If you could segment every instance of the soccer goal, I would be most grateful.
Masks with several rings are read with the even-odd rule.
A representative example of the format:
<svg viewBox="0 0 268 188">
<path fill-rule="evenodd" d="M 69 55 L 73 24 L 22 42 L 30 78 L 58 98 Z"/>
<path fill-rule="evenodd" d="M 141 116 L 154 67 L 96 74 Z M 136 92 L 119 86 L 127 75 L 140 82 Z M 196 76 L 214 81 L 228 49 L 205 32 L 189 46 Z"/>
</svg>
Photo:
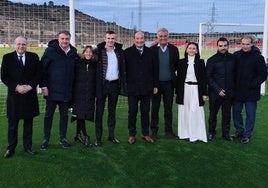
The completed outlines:
<svg viewBox="0 0 268 188">
<path fill-rule="evenodd" d="M 250 24 L 228 23 L 200 23 L 199 30 L 199 42 L 198 40 L 200 53 L 206 59 L 215 53 L 217 49 L 217 39 L 221 37 L 225 37 L 230 41 L 229 50 L 231 53 L 236 51 L 241 48 L 240 43 L 242 37 L 246 35 L 251 35 L 255 40 L 253 41 L 255 46 L 256 46 L 261 50 L 267 64 L 266 56 L 267 58 L 267 50 L 266 44 L 267 46 L 267 40 L 264 36 L 264 24 Z M 261 86 L 261 94 L 265 96 L 265 81 Z M 220 31 L 216 33 L 214 30 Z"/>
</svg>

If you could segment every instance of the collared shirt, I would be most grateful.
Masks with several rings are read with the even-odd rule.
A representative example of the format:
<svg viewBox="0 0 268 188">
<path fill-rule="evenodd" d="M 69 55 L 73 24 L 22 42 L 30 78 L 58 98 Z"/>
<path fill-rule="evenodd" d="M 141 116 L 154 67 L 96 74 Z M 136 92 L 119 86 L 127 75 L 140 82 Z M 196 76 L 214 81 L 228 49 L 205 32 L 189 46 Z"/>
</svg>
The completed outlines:
<svg viewBox="0 0 268 188">
<path fill-rule="evenodd" d="M 69 48 L 65 50 L 66 49 L 63 49 L 59 44 L 60 48 L 65 52 L 66 55 L 70 50 L 70 45 Z"/>
<path fill-rule="evenodd" d="M 158 45 L 156 46 L 160 47 L 160 49 L 164 52 L 167 50 L 168 42 L 163 48 L 158 42 Z"/>
<path fill-rule="evenodd" d="M 18 57 L 22 56 L 23 65 L 25 65 L 25 53 L 23 54 L 17 54 L 18 58 L 19 61 L 21 59 Z"/>
<path fill-rule="evenodd" d="M 106 51 L 107 57 L 108 58 L 107 61 L 107 68 L 106 77 L 105 79 L 109 81 L 111 81 L 119 79 L 119 77 L 118 62 L 117 57 L 114 50 L 110 51 Z"/>
<path fill-rule="evenodd" d="M 197 82 L 196 76 L 195 75 L 194 64 L 195 64 L 194 62 L 195 56 L 189 56 L 188 54 L 188 65 L 186 77 L 185 82 Z"/>
</svg>

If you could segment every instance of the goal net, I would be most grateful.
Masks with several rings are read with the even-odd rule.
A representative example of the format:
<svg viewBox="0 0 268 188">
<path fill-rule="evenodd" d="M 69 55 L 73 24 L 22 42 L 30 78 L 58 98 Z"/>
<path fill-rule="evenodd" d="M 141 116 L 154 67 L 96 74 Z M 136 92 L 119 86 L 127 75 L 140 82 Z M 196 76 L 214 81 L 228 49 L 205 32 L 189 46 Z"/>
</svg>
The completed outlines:
<svg viewBox="0 0 268 188">
<path fill-rule="evenodd" d="M 201 52 L 203 58 L 206 59 L 213 55 L 217 50 L 217 42 L 218 38 L 222 37 L 226 37 L 229 41 L 230 45 L 229 46 L 229 51 L 232 53 L 236 51 L 241 49 L 240 41 L 243 36 L 248 35 L 252 36 L 254 39 L 254 45 L 259 48 L 262 53 L 265 54 L 268 52 L 263 52 L 263 43 L 264 45 L 263 36 L 263 24 L 250 24 L 228 23 L 200 23 L 199 31 L 198 44 L 199 42 L 200 54 Z M 265 95 L 265 81 L 261 86 L 261 91 L 260 91 L 262 95 Z M 214 32 L 214 30 L 220 31 L 218 32 Z"/>
</svg>

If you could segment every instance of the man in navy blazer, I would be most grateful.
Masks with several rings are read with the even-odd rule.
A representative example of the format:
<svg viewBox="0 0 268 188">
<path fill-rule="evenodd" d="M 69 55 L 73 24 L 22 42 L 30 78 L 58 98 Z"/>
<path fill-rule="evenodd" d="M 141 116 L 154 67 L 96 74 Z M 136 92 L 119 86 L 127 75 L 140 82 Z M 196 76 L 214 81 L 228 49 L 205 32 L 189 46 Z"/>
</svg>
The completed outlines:
<svg viewBox="0 0 268 188">
<path fill-rule="evenodd" d="M 34 53 L 26 51 L 27 47 L 27 40 L 24 36 L 20 36 L 15 39 L 15 51 L 4 55 L 3 57 L 1 71 L 1 78 L 4 84 L 8 87 L 7 102 L 8 133 L 8 145 L 7 150 L 4 156 L 6 158 L 12 157 L 15 151 L 18 141 L 17 137 L 19 120 L 24 120 L 23 127 L 23 144 L 25 152 L 34 156 L 35 152 L 32 148 L 33 119 L 33 118 L 39 115 L 39 107 L 37 93 L 36 88 L 41 78 L 41 64 L 38 55 Z"/>
<path fill-rule="evenodd" d="M 134 39 L 134 44 L 130 47 L 125 50 L 126 72 L 128 103 L 129 108 L 128 117 L 129 140 L 127 141 L 131 144 L 135 143 L 136 127 L 136 120 L 138 108 L 140 102 L 141 121 L 142 131 L 142 137 L 145 141 L 151 143 L 155 141 L 149 136 L 149 122 L 150 102 L 152 95 L 157 93 L 158 89 L 158 67 L 156 63 L 151 49 L 145 46 L 144 33 L 139 31 L 135 34 Z"/>
</svg>

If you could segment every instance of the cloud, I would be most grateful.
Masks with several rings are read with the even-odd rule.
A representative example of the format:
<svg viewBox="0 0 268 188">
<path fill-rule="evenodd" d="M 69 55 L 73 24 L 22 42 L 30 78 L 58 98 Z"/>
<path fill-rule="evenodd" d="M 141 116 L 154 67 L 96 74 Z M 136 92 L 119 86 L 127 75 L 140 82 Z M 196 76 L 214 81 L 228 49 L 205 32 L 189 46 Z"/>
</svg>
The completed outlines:
<svg viewBox="0 0 268 188">
<path fill-rule="evenodd" d="M 198 32 L 199 22 L 209 22 L 212 18 L 212 5 L 215 4 L 215 18 L 216 22 L 225 23 L 252 23 L 259 24 L 263 23 L 264 13 L 264 0 L 245 0 L 241 1 L 225 0 L 226 1 L 218 0 L 164 0 L 166 1 L 158 0 L 142 0 L 142 29 L 144 30 L 153 32 L 157 30 L 157 27 L 166 27 L 173 32 Z M 105 21 L 114 22 L 129 29 L 131 21 L 133 25 L 138 25 L 139 9 L 139 0 L 97 0 L 93 1 L 85 0 L 74 0 L 74 5 L 76 9 L 84 13 Z M 50 1 L 38 0 L 10 0 L 14 2 L 20 2 L 28 4 L 43 4 Z M 52 0 L 55 5 L 69 5 L 69 0 Z"/>
</svg>

